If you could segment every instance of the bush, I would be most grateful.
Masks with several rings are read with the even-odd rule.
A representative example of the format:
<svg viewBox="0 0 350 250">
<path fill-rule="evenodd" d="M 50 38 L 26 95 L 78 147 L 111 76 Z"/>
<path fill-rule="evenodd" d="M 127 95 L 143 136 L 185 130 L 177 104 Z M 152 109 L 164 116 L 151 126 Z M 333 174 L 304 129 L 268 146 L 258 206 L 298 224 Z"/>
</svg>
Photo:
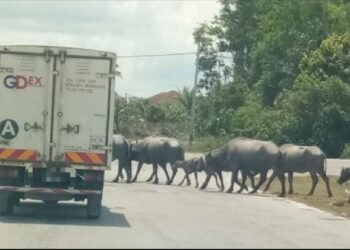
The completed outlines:
<svg viewBox="0 0 350 250">
<path fill-rule="evenodd" d="M 340 158 L 346 159 L 350 159 L 350 144 L 348 143 L 346 143 L 342 152 L 340 156 Z"/>
<path fill-rule="evenodd" d="M 246 137 L 264 140 L 271 140 L 278 144 L 282 144 L 290 140 L 289 139 L 287 131 L 289 130 L 292 123 L 292 118 L 283 110 L 276 108 L 272 108 L 264 107 L 261 102 L 261 97 L 252 94 L 245 104 L 245 105 L 238 109 L 233 117 L 232 124 L 233 128 L 232 135 L 235 137 L 241 136 Z"/>
<path fill-rule="evenodd" d="M 224 137 L 206 136 L 202 136 L 204 137 L 199 137 L 194 140 L 191 146 L 188 143 L 188 141 L 183 142 L 185 146 L 186 151 L 195 152 L 208 152 L 213 150 L 224 145 L 225 144 L 232 138 L 228 137 Z"/>
</svg>

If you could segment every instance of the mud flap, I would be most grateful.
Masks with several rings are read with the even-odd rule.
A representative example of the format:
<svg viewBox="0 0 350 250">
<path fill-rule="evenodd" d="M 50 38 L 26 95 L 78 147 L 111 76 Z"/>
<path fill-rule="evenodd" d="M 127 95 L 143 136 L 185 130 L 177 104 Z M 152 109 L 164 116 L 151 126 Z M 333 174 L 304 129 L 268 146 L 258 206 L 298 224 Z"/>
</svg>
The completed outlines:
<svg viewBox="0 0 350 250">
<path fill-rule="evenodd" d="M 5 191 L 1 191 L 0 194 L 0 215 L 11 215 L 13 212 L 13 205 L 14 207 L 13 201 L 13 197 L 11 192 Z"/>
<path fill-rule="evenodd" d="M 100 195 L 89 195 L 87 199 L 87 214 L 88 218 L 93 219 L 97 219 L 99 218 L 101 214 L 102 198 L 102 194 L 98 194 Z"/>
</svg>

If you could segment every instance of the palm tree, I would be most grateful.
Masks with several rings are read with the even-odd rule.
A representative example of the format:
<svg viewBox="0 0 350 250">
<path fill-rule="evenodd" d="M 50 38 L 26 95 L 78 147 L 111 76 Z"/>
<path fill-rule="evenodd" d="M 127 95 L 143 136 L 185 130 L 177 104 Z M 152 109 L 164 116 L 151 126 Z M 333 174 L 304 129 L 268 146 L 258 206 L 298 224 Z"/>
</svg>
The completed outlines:
<svg viewBox="0 0 350 250">
<path fill-rule="evenodd" d="M 179 98 L 178 99 L 181 104 L 185 107 L 187 114 L 190 114 L 192 106 L 193 96 L 193 88 L 191 88 L 187 86 L 186 86 L 179 90 L 178 89 L 179 94 Z"/>
</svg>

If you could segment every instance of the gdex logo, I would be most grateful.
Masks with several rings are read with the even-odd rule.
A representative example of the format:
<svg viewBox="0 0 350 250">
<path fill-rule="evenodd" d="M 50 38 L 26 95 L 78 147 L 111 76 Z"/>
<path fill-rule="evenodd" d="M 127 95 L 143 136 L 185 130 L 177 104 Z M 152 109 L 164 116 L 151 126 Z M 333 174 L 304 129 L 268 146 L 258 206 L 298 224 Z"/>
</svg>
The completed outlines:
<svg viewBox="0 0 350 250">
<path fill-rule="evenodd" d="M 11 89 L 15 89 L 13 88 L 19 89 L 23 89 L 27 87 L 42 87 L 41 78 L 42 77 L 29 76 L 27 77 L 19 75 L 13 76 L 15 75 L 9 75 L 4 78 L 4 84 L 6 88 Z"/>
</svg>

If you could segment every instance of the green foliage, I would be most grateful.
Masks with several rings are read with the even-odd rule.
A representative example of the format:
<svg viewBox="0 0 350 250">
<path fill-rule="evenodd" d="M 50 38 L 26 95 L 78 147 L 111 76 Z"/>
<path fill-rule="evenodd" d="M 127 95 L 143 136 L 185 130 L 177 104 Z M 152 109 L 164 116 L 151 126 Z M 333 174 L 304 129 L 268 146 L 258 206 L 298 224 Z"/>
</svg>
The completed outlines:
<svg viewBox="0 0 350 250">
<path fill-rule="evenodd" d="M 198 134 L 207 135 L 244 136 L 274 141 L 280 144 L 289 142 L 308 145 L 318 145 L 330 156 L 338 156 L 342 151 L 345 143 L 350 140 L 348 131 L 349 119 L 350 47 L 349 42 L 350 2 L 341 0 L 292 0 L 288 1 L 272 0 L 221 0 L 221 12 L 212 22 L 201 25 L 194 33 L 195 41 L 202 47 L 200 67 L 202 73 L 201 86 L 207 91 L 199 98 L 197 124 Z M 221 52 L 232 53 L 233 65 L 226 65 L 234 78 L 226 83 L 222 81 L 218 64 Z"/>
<path fill-rule="evenodd" d="M 320 48 L 311 53 L 310 56 L 304 58 L 300 64 L 301 72 L 297 79 L 292 92 L 288 98 L 289 105 L 288 110 L 295 116 L 297 130 L 295 129 L 291 136 L 294 140 L 306 144 L 313 144 L 321 146 L 329 156 L 338 156 L 342 151 L 346 142 L 350 140 L 350 133 L 349 129 L 350 121 L 350 97 L 349 72 L 350 61 L 349 53 L 350 37 L 347 33 L 342 36 L 336 35 L 332 35 L 321 44 Z"/>
<path fill-rule="evenodd" d="M 149 103 L 141 98 L 128 98 L 128 99 L 118 96 L 115 99 L 115 133 L 120 133 L 126 136 L 131 137 L 138 137 L 138 135 L 142 134 L 146 127 L 146 116 L 148 104 Z"/>
<path fill-rule="evenodd" d="M 231 139 L 233 138 L 229 137 L 221 137 L 206 135 L 208 136 L 203 136 L 198 138 L 194 141 L 192 145 L 187 144 L 189 143 L 184 143 L 184 144 L 186 151 L 195 152 L 208 152 L 217 148 L 220 147 L 226 143 Z"/>
<path fill-rule="evenodd" d="M 188 87 L 183 87 L 183 89 L 178 91 L 179 95 L 178 101 L 177 105 L 181 105 L 185 112 L 185 114 L 189 116 L 191 111 L 193 98 L 193 89 Z"/>
<path fill-rule="evenodd" d="M 156 105 L 154 105 L 150 104 L 146 112 L 146 121 L 149 122 L 154 123 L 158 122 L 163 121 L 165 117 L 165 113 L 163 109 L 160 107 Z"/>
<path fill-rule="evenodd" d="M 291 110 L 297 122 L 295 132 L 291 135 L 294 140 L 304 144 L 314 144 L 319 146 L 324 149 L 329 156 L 337 156 L 342 152 L 345 142 L 350 139 L 349 127 L 350 123 L 350 89 L 349 85 L 341 81 L 339 78 L 333 77 L 320 81 L 306 75 L 301 75 L 295 87 L 295 91 L 290 95 Z"/>
<path fill-rule="evenodd" d="M 339 35 L 335 34 L 331 36 L 322 43 L 319 49 L 312 52 L 309 56 L 305 56 L 301 63 L 300 68 L 305 74 L 312 75 L 318 79 L 323 80 L 327 79 L 329 77 L 334 76 L 338 77 L 345 82 L 350 83 L 350 33 L 346 33 L 343 35 Z"/>
<path fill-rule="evenodd" d="M 185 123 L 188 115 L 186 108 L 181 101 L 176 101 L 164 104 L 160 104 L 158 105 L 150 103 L 147 99 L 132 97 L 127 99 L 123 97 L 117 96 L 115 100 L 115 133 L 120 133 L 129 138 L 142 138 L 151 135 L 160 135 L 185 138 L 184 132 L 185 134 L 187 130 Z"/>
<path fill-rule="evenodd" d="M 288 131 L 293 118 L 286 113 L 281 110 L 265 107 L 260 103 L 256 101 L 256 96 L 254 93 L 247 101 L 245 105 L 238 109 L 233 118 L 232 125 L 234 129 L 232 134 L 235 136 L 242 136 L 259 139 L 266 140 L 272 140 L 279 144 L 289 141 L 288 135 L 287 131 Z"/>
<path fill-rule="evenodd" d="M 194 40 L 200 47 L 200 77 L 198 93 L 193 93 L 191 88 L 187 87 L 179 90 L 179 98 L 177 102 L 161 105 L 150 104 L 147 100 L 134 98 L 127 102 L 122 98 L 116 102 L 116 130 L 127 131 L 131 134 L 145 135 L 155 133 L 176 137 L 186 140 L 191 113 L 193 94 L 197 94 L 195 120 L 196 138 L 190 150 L 208 151 L 223 144 L 233 137 L 242 136 L 266 140 L 272 140 L 278 144 L 289 143 L 320 146 L 329 157 L 348 156 L 349 148 L 350 133 L 350 1 L 346 0 L 221 0 L 221 11 L 212 21 L 200 25 L 194 32 Z"/>
<path fill-rule="evenodd" d="M 180 123 L 184 123 L 188 117 L 188 111 L 184 105 L 182 103 L 178 102 L 176 102 L 167 104 L 163 108 L 165 115 L 164 119 L 167 121 L 171 122 Z"/>
<path fill-rule="evenodd" d="M 350 144 L 348 143 L 346 143 L 344 147 L 344 149 L 339 158 L 348 159 L 350 159 Z"/>
</svg>

